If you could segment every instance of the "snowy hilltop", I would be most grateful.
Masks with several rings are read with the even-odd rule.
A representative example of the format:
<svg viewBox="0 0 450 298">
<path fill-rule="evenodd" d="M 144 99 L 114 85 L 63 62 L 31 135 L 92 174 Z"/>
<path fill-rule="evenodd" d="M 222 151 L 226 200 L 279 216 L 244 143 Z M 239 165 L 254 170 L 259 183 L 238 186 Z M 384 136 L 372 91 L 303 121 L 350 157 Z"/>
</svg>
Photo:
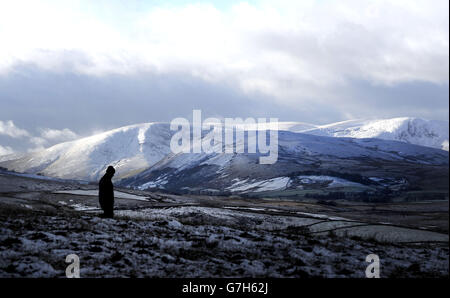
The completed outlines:
<svg viewBox="0 0 450 298">
<path fill-rule="evenodd" d="M 447 121 L 427 120 L 418 118 L 403 117 L 399 118 L 372 120 L 351 120 L 319 126 L 318 127 L 299 131 L 301 132 L 311 134 L 324 136 L 339 137 L 364 138 L 377 138 L 387 140 L 394 140 L 424 146 L 442 149 L 448 151 L 449 149 L 449 124 Z"/>
</svg>

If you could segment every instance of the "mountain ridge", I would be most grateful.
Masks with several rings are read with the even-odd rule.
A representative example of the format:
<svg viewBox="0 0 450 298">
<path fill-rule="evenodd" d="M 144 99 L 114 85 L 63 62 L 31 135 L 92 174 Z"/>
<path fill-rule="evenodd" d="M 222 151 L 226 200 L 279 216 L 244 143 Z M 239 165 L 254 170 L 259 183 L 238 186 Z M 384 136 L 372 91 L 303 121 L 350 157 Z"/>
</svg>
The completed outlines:
<svg viewBox="0 0 450 298">
<path fill-rule="evenodd" d="M 115 179 L 122 186 L 144 189 L 151 188 L 171 189 L 175 190 L 190 189 L 197 184 L 201 188 L 219 191 L 230 191 L 274 189 L 285 182 L 284 188 L 309 188 L 308 184 L 329 187 L 339 185 L 355 186 L 362 181 L 377 187 L 377 180 L 392 184 L 407 178 L 407 174 L 402 175 L 398 170 L 413 167 L 418 174 L 420 168 L 431 170 L 435 167 L 448 168 L 448 151 L 409 143 L 407 138 L 401 141 L 395 139 L 398 134 L 392 135 L 396 128 L 409 128 L 410 132 L 422 132 L 427 130 L 411 129 L 410 123 L 423 125 L 426 121 L 417 121 L 411 118 L 394 118 L 386 122 L 391 128 L 384 137 L 394 139 L 366 138 L 361 137 L 382 131 L 380 122 L 353 120 L 330 125 L 304 129 L 308 124 L 293 122 L 280 122 L 278 162 L 273 165 L 259 165 L 257 159 L 261 154 L 227 154 L 223 153 L 175 154 L 170 150 L 170 141 L 175 131 L 171 131 L 168 123 L 158 122 L 129 125 L 77 140 L 59 144 L 38 152 L 33 152 L 11 160 L 0 161 L 0 166 L 9 170 L 58 178 L 97 181 L 103 174 L 106 167 L 111 164 L 117 169 Z M 413 175 L 412 180 L 418 181 L 418 176 Z M 348 173 L 351 180 L 344 179 Z M 371 172 L 374 179 L 370 182 Z M 298 177 L 291 176 L 298 172 Z M 358 125 L 364 129 L 357 129 Z"/>
</svg>

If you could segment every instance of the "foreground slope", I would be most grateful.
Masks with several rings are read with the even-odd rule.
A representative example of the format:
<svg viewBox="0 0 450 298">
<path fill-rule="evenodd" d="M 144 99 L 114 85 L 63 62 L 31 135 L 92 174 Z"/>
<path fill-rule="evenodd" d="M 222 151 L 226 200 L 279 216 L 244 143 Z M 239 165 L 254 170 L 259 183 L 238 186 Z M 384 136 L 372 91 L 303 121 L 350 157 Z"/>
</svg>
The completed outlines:
<svg viewBox="0 0 450 298">
<path fill-rule="evenodd" d="M 374 253 L 379 256 L 382 264 L 381 277 L 448 277 L 448 202 L 434 202 L 374 205 L 339 202 L 337 206 L 278 200 L 249 200 L 227 197 L 173 195 L 160 193 L 125 190 L 130 194 L 117 197 L 115 219 L 98 218 L 100 212 L 94 186 L 72 184 L 5 174 L 0 174 L 0 277 L 65 277 L 66 255 L 77 254 L 80 259 L 80 277 L 235 277 L 350 277 L 365 278 L 366 256 Z"/>
</svg>

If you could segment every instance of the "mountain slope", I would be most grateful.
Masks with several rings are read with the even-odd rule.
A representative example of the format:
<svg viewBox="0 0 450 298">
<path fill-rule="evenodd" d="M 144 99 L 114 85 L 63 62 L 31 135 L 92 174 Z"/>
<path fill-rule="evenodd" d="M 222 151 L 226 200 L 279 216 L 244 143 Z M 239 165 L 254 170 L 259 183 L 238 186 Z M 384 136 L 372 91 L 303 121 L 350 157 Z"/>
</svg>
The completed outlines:
<svg viewBox="0 0 450 298">
<path fill-rule="evenodd" d="M 120 185 L 142 189 L 161 188 L 174 191 L 229 192 L 243 193 L 282 190 L 347 187 L 358 187 L 362 190 L 390 186 L 402 187 L 412 184 L 418 185 L 424 181 L 423 172 L 427 172 L 427 179 L 439 179 L 448 175 L 448 153 L 441 150 L 394 141 L 369 139 L 335 138 L 288 132 L 279 132 L 279 150 L 278 161 L 271 165 L 263 165 L 258 162 L 259 154 L 227 154 L 223 153 L 179 154 L 170 156 L 137 175 L 120 181 Z"/>
<path fill-rule="evenodd" d="M 157 123 L 147 123 L 123 127 L 74 141 L 58 144 L 42 151 L 26 154 L 17 159 L 0 162 L 0 166 L 20 172 L 37 173 L 52 177 L 87 180 L 97 180 L 103 175 L 106 166 L 112 164 L 118 169 L 117 178 L 147 168 L 160 160 L 170 152 L 169 144 L 171 135 L 168 125 Z"/>
</svg>

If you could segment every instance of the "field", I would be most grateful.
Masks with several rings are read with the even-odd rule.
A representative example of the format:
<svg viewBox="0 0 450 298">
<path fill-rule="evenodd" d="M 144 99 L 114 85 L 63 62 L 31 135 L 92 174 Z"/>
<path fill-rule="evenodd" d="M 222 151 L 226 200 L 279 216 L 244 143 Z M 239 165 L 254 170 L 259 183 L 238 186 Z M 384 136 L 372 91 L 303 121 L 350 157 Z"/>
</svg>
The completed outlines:
<svg viewBox="0 0 450 298">
<path fill-rule="evenodd" d="M 95 186 L 70 182 L 41 180 L 2 174 L 0 180 L 0 277 L 65 277 L 65 257 L 70 254 L 77 254 L 80 259 L 80 277 L 341 277 L 365 277 L 366 255 L 378 254 L 381 264 L 381 277 L 391 278 L 408 277 L 449 277 L 448 227 L 448 199 L 412 202 L 368 203 L 345 200 L 325 200 L 268 197 L 254 198 L 235 196 L 179 195 L 116 188 L 116 215 L 114 219 L 100 219 Z"/>
</svg>

